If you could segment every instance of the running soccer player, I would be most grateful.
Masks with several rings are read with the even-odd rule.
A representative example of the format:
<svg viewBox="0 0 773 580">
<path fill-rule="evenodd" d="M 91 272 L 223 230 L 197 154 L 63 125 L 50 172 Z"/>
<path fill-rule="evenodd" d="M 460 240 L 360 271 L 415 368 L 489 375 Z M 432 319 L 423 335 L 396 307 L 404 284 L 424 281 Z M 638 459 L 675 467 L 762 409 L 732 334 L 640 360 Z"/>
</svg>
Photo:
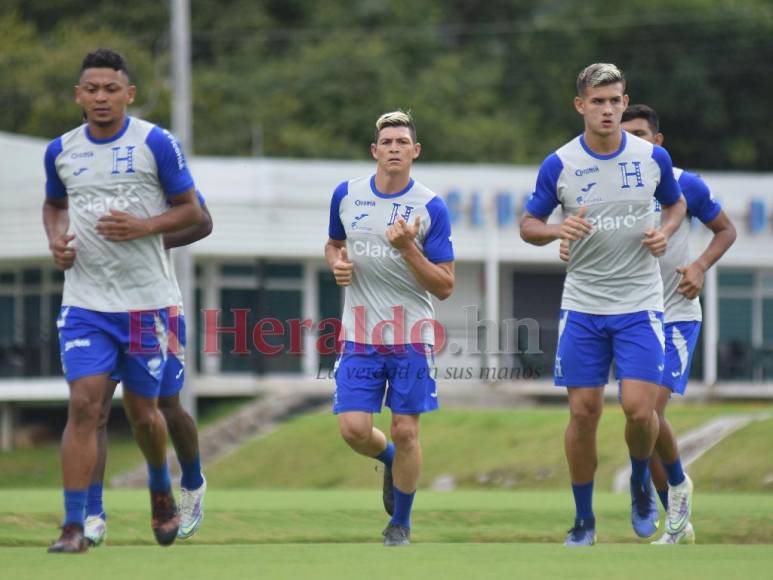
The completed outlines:
<svg viewBox="0 0 773 580">
<path fill-rule="evenodd" d="M 66 272 L 62 308 L 57 322 L 64 373 L 70 388 L 68 416 L 61 447 L 65 511 L 62 533 L 48 552 L 84 552 L 88 544 L 83 531 L 88 490 L 97 456 L 97 426 L 112 372 L 118 370 L 125 387 L 123 403 L 135 437 L 148 464 L 153 530 L 158 544 L 170 545 L 178 535 L 179 517 L 172 493 L 166 457 L 167 427 L 156 401 L 166 363 L 168 308 L 177 305 L 177 292 L 161 235 L 193 226 L 202 220 L 194 185 L 179 144 L 168 131 L 127 114 L 127 106 L 133 102 L 136 89 L 130 82 L 125 59 L 115 51 L 100 49 L 85 56 L 74 96 L 86 116 L 86 123 L 51 142 L 45 153 L 46 199 L 43 208 L 44 225 L 55 263 Z"/>
<path fill-rule="evenodd" d="M 697 175 L 674 167 L 674 173 L 686 200 L 688 216 L 697 217 L 713 234 L 711 242 L 696 260 L 690 261 L 689 242 L 690 220 L 685 220 L 671 237 L 666 253 L 659 258 L 664 290 L 665 314 L 665 364 L 656 403 L 660 429 L 655 447 L 656 457 L 651 466 L 654 483 L 666 511 L 665 532 L 656 544 L 694 543 L 694 530 L 690 521 L 693 483 L 683 469 L 674 432 L 665 416 L 666 406 L 672 394 L 684 396 L 693 355 L 701 328 L 702 314 L 698 297 L 702 288 L 705 272 L 719 260 L 735 241 L 736 231 L 730 219 L 712 195 L 706 183 Z M 656 111 L 646 105 L 631 105 L 622 115 L 622 126 L 624 130 L 656 145 L 662 145 L 664 137 L 659 128 L 659 118 Z"/>
<path fill-rule="evenodd" d="M 335 369 L 336 387 L 333 412 L 337 415 L 341 435 L 354 451 L 384 462 L 383 503 L 391 519 L 383 533 L 385 546 L 401 546 L 410 544 L 410 515 L 422 462 L 419 434 L 420 415 L 438 408 L 433 345 L 442 338 L 436 334 L 431 294 L 442 300 L 451 296 L 454 284 L 454 258 L 448 211 L 442 199 L 410 177 L 412 164 L 421 152 L 411 114 L 396 110 L 378 118 L 371 153 L 376 162 L 376 175 L 342 182 L 333 193 L 330 210 L 329 235 L 324 254 L 338 285 L 346 288 L 342 328 L 344 339 Z M 379 413 L 386 393 L 386 405 L 392 410 L 391 441 L 373 425 L 372 413 Z"/>
<path fill-rule="evenodd" d="M 169 310 L 169 343 L 168 357 L 159 392 L 158 404 L 164 418 L 181 467 L 180 525 L 177 536 L 181 539 L 188 539 L 194 535 L 203 520 L 203 500 L 206 489 L 206 482 L 202 472 L 199 451 L 198 433 L 194 419 L 182 407 L 179 395 L 184 383 L 186 337 L 185 317 L 182 308 L 182 297 L 173 267 L 171 273 L 177 288 L 178 306 Z M 86 517 L 84 527 L 85 536 L 91 546 L 100 546 L 107 537 L 107 518 L 103 506 L 103 485 L 107 455 L 107 427 L 113 395 L 120 378 L 119 374 L 113 373 L 104 400 L 97 433 L 97 461 L 88 491 Z M 201 193 L 197 190 L 197 195 L 202 211 L 202 219 L 200 223 L 180 231 L 167 233 L 163 235 L 165 249 L 189 245 L 209 235 L 212 230 L 212 219 Z"/>
<path fill-rule="evenodd" d="M 621 400 L 626 419 L 625 437 L 631 460 L 632 525 L 637 536 L 648 537 L 656 533 L 659 522 L 656 496 L 648 466 L 659 430 L 655 404 L 664 363 L 663 308 L 662 283 L 656 258 L 666 251 L 668 240 L 685 216 L 685 204 L 674 176 L 671 161 L 666 150 L 621 131 L 621 116 L 628 103 L 623 73 L 613 64 L 597 63 L 587 67 L 578 75 L 575 108 L 584 119 L 584 133 L 548 156 L 540 168 L 536 188 L 521 220 L 521 237 L 531 244 L 544 245 L 558 239 L 571 240 L 571 255 L 563 292 L 554 373 L 555 385 L 567 387 L 570 419 L 565 435 L 565 446 L 576 507 L 576 520 L 567 537 L 566 546 L 591 545 L 596 541 L 596 524 L 592 506 L 593 481 L 597 463 L 596 434 L 603 407 L 603 386 L 607 383 L 611 362 L 614 357 L 617 377 L 621 382 Z M 559 224 L 547 224 L 547 219 L 559 203 L 568 216 Z M 662 204 L 662 219 L 658 230 L 652 196 Z"/>
</svg>

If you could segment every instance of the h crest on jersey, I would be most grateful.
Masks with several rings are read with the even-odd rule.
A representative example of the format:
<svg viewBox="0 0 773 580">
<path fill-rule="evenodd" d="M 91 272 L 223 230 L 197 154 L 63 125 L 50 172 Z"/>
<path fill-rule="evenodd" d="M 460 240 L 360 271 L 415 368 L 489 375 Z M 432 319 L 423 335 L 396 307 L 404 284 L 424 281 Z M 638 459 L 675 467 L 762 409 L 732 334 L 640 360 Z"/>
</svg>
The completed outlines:
<svg viewBox="0 0 773 580">
<path fill-rule="evenodd" d="M 636 183 L 635 187 L 639 188 L 644 187 L 641 170 L 641 161 L 632 161 L 631 163 L 635 168 L 631 171 L 628 170 L 628 162 L 623 162 L 617 163 L 621 170 L 622 183 L 621 188 L 623 189 L 627 189 L 631 188 L 628 177 L 636 177 Z"/>
<path fill-rule="evenodd" d="M 392 211 L 387 225 L 393 225 L 397 218 L 402 204 L 394 202 L 392 204 Z M 402 217 L 405 222 L 408 222 L 414 208 L 414 206 L 406 205 Z"/>
<path fill-rule="evenodd" d="M 125 146 L 126 153 L 122 157 L 121 152 L 122 147 L 111 147 L 113 155 L 112 157 L 113 161 L 111 174 L 114 175 L 121 173 L 120 168 L 120 163 L 126 163 L 126 168 L 125 173 L 135 173 L 134 168 L 133 151 L 136 146 Z"/>
</svg>

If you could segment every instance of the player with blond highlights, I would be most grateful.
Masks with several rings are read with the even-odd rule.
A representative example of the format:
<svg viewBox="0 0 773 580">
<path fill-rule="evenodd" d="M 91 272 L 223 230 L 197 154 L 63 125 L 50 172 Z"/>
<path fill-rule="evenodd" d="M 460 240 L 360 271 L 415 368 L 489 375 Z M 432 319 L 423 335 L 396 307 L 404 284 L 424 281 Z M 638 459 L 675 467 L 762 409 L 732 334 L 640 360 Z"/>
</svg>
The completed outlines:
<svg viewBox="0 0 773 580">
<path fill-rule="evenodd" d="M 345 302 L 342 320 L 344 340 L 335 368 L 336 388 L 333 407 L 342 437 L 354 451 L 384 463 L 383 504 L 392 517 L 384 533 L 384 546 L 402 546 L 410 544 L 410 515 L 422 462 L 419 432 L 420 415 L 438 408 L 434 363 L 436 332 L 431 294 L 442 300 L 451 295 L 454 284 L 454 259 L 448 211 L 442 199 L 410 177 L 411 167 L 421 152 L 411 114 L 398 110 L 379 117 L 371 153 L 376 162 L 376 174 L 342 182 L 333 193 L 330 209 L 329 235 L 324 254 L 339 286 L 345 287 Z M 383 400 L 392 411 L 391 444 L 385 434 L 373 426 L 373 413 L 380 412 Z"/>
</svg>

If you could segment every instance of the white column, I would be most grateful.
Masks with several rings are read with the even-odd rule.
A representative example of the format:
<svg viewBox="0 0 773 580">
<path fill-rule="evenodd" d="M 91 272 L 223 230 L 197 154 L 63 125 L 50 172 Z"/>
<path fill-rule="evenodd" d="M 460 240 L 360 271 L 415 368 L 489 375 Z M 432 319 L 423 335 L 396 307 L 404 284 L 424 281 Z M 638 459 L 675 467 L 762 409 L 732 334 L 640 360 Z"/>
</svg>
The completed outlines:
<svg viewBox="0 0 773 580">
<path fill-rule="evenodd" d="M 218 275 L 216 262 L 208 261 L 203 266 L 202 293 L 202 302 L 203 308 L 212 309 L 220 309 L 220 295 L 217 282 Z M 217 375 L 220 371 L 221 357 L 216 355 L 209 355 L 202 352 L 202 369 L 204 374 L 209 375 Z M 201 346 L 203 349 L 204 343 Z"/>
<path fill-rule="evenodd" d="M 717 362 L 719 337 L 718 288 L 718 268 L 709 268 L 705 275 L 703 291 L 704 300 L 703 305 L 704 309 L 703 316 L 703 335 L 704 341 L 703 345 L 704 385 L 710 390 L 717 381 L 717 372 L 718 366 Z"/>
<path fill-rule="evenodd" d="M 303 344 L 304 352 L 302 362 L 303 377 L 311 378 L 316 376 L 319 364 L 319 355 L 316 348 L 316 341 L 317 337 L 316 326 L 319 322 L 319 293 L 318 274 L 319 270 L 316 262 L 309 260 L 304 263 L 304 271 L 302 309 L 302 320 L 310 320 L 312 324 L 312 329 L 303 329 Z"/>
<path fill-rule="evenodd" d="M 485 237 L 484 254 L 485 282 L 485 318 L 492 322 L 496 332 L 487 333 L 486 352 L 482 366 L 491 367 L 498 367 L 500 361 L 499 353 L 501 336 L 500 327 L 501 321 L 499 303 L 499 242 L 498 229 L 493 196 L 487 205 L 489 210 L 485 213 L 486 220 L 484 225 Z"/>
</svg>

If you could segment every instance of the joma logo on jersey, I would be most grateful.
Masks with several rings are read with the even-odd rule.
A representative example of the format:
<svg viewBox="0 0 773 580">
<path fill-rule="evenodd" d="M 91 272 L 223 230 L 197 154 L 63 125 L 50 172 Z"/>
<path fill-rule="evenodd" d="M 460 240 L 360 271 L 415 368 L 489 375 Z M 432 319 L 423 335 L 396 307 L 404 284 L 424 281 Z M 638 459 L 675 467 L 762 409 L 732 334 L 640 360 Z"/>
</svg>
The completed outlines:
<svg viewBox="0 0 773 580">
<path fill-rule="evenodd" d="M 354 255 L 378 258 L 389 257 L 396 259 L 401 257 L 400 251 L 390 246 L 368 241 L 357 240 L 352 245 L 352 251 Z"/>
<path fill-rule="evenodd" d="M 401 207 L 400 203 L 392 202 L 392 212 L 387 225 L 393 225 L 397 219 Z M 401 216 L 404 221 L 408 222 L 414 208 L 415 207 L 406 205 L 404 211 Z"/>
<path fill-rule="evenodd" d="M 133 162 L 133 151 L 136 146 L 125 146 L 125 154 L 121 154 L 122 147 L 111 147 L 113 154 L 113 161 L 111 174 L 115 175 L 121 173 L 120 168 L 121 164 L 125 162 L 126 166 L 125 173 L 134 173 Z"/>
<path fill-rule="evenodd" d="M 622 183 L 621 188 L 623 189 L 632 188 L 629 182 L 629 178 L 635 177 L 636 181 L 635 187 L 637 188 L 644 187 L 641 171 L 641 162 L 637 161 L 630 162 L 633 166 L 633 170 L 629 170 L 628 162 L 622 162 L 618 163 L 621 170 Z"/>
</svg>

